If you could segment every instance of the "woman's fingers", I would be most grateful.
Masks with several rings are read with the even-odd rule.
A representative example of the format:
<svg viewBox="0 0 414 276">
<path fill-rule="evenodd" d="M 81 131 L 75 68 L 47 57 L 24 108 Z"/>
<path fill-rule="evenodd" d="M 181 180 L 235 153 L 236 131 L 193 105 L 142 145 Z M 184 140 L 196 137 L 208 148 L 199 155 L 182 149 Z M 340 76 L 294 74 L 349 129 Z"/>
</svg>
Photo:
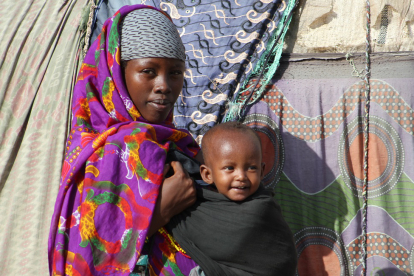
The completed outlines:
<svg viewBox="0 0 414 276">
<path fill-rule="evenodd" d="M 174 161 L 170 164 L 174 171 L 174 173 L 171 177 L 165 178 L 160 192 L 162 204 L 161 205 L 161 211 L 169 218 L 179 213 L 196 202 L 196 191 L 195 186 L 187 171 L 183 167 L 180 162 Z"/>
<path fill-rule="evenodd" d="M 165 164 L 164 167 L 163 173 L 164 179 L 166 175 L 171 167 L 170 164 Z"/>
<path fill-rule="evenodd" d="M 149 233 L 150 236 L 161 227 L 168 223 L 173 216 L 181 212 L 192 205 L 196 202 L 196 189 L 193 181 L 186 170 L 185 170 L 180 162 L 176 161 L 172 161 L 171 163 L 164 166 L 163 172 L 164 178 L 172 166 L 174 174 L 169 177 L 164 179 L 163 183 L 160 188 L 159 194 L 154 211 Z"/>
<path fill-rule="evenodd" d="M 174 175 L 172 176 L 176 175 L 180 177 L 181 177 L 181 173 L 184 176 L 189 178 L 188 172 L 184 169 L 181 163 L 177 161 L 173 161 L 172 160 L 171 165 L 174 171 Z"/>
</svg>

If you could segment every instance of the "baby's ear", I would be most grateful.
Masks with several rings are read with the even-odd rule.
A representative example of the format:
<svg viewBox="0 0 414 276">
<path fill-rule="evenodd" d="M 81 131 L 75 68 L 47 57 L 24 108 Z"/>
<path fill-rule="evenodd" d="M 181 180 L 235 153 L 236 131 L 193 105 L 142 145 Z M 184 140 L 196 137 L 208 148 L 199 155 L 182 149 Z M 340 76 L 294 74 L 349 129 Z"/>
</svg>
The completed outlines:
<svg viewBox="0 0 414 276">
<path fill-rule="evenodd" d="M 204 164 L 200 166 L 200 173 L 203 180 L 205 182 L 208 184 L 212 184 L 214 183 L 211 171 L 211 169 Z"/>
<path fill-rule="evenodd" d="M 265 164 L 266 163 L 261 163 L 261 178 L 262 180 L 264 176 Z"/>
</svg>

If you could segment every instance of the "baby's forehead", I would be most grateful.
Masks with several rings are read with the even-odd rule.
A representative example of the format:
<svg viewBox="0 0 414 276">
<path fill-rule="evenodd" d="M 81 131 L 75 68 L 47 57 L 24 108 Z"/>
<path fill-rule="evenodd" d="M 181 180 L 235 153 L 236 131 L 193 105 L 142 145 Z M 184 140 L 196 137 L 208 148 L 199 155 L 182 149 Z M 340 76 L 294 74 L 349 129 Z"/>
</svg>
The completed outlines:
<svg viewBox="0 0 414 276">
<path fill-rule="evenodd" d="M 220 145 L 226 143 L 234 147 L 238 146 L 238 148 L 241 144 L 245 144 L 250 146 L 252 142 L 256 144 L 256 142 L 260 144 L 260 142 L 257 138 L 253 132 L 255 130 L 237 129 L 232 128 L 230 129 L 219 129 L 215 131 L 210 135 L 208 143 L 210 147 L 214 144 L 215 145 Z M 211 147 L 217 150 L 221 147 Z"/>
</svg>

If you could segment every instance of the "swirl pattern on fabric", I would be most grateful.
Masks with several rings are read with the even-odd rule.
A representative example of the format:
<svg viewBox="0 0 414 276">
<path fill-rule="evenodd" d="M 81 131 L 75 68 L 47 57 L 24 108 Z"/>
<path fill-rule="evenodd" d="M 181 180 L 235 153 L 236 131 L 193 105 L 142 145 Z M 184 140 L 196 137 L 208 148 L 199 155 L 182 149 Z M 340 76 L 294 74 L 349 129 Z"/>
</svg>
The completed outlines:
<svg viewBox="0 0 414 276">
<path fill-rule="evenodd" d="M 132 103 L 124 83 L 120 63 L 120 36 L 118 32 L 120 22 L 125 15 L 134 10 L 153 7 L 141 5 L 123 7 L 104 24 L 101 34 L 90 48 L 81 67 L 73 94 L 72 123 L 70 132 L 67 142 L 60 187 L 53 215 L 49 239 L 49 268 L 52 275 L 122 275 L 129 275 L 135 266 L 146 238 L 153 211 L 163 179 L 163 170 L 167 151 L 172 148 L 180 150 L 191 156 L 195 156 L 199 149 L 192 137 L 188 132 L 175 129 L 172 123 L 172 112 L 163 124 L 151 124 L 144 119 Z"/>
</svg>

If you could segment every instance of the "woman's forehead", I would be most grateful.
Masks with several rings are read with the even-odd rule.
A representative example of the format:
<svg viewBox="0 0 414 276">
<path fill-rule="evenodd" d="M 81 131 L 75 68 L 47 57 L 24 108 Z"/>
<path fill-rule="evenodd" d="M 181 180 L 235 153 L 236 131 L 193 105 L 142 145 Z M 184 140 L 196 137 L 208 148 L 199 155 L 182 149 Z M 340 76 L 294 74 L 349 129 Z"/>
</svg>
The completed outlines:
<svg viewBox="0 0 414 276">
<path fill-rule="evenodd" d="M 135 71 L 139 71 L 143 69 L 153 69 L 157 70 L 161 69 L 172 70 L 176 70 L 185 71 L 186 69 L 185 62 L 178 59 L 164 58 L 156 58 L 153 57 L 149 58 L 142 58 L 134 59 L 127 61 L 123 61 L 121 66 L 125 69 L 128 67 L 133 70 L 131 72 Z M 128 69 L 127 71 L 123 71 L 124 74 L 128 73 Z"/>
<path fill-rule="evenodd" d="M 151 65 L 156 66 L 160 64 L 160 63 L 164 63 L 168 64 L 173 67 L 181 67 L 185 66 L 185 65 L 184 61 L 178 59 L 170 58 L 150 57 L 146 58 L 138 58 L 127 61 L 129 63 L 134 64 Z"/>
</svg>

